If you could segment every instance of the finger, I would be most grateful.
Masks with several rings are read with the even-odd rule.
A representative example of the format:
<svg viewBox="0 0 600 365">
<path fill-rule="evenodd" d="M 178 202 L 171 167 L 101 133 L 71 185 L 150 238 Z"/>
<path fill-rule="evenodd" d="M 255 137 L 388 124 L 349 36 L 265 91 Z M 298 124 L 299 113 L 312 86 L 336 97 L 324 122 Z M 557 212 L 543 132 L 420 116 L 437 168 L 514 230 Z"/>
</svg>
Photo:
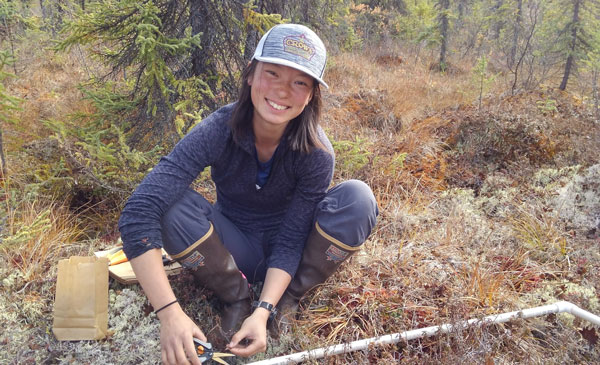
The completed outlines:
<svg viewBox="0 0 600 365">
<path fill-rule="evenodd" d="M 185 341 L 184 344 L 184 350 L 185 352 L 188 356 L 187 357 L 191 363 L 192 364 L 196 365 L 200 365 L 201 363 L 199 359 L 198 354 L 196 350 L 196 347 L 193 341 L 193 338 L 189 338 L 191 339 Z"/>
<path fill-rule="evenodd" d="M 165 350 L 163 349 L 161 352 L 161 360 L 162 364 L 168 365 L 169 364 L 166 354 Z"/>
<path fill-rule="evenodd" d="M 197 327 L 196 326 L 193 330 L 193 337 L 198 339 L 204 342 L 208 342 L 207 338 L 206 337 L 201 330 Z"/>
<path fill-rule="evenodd" d="M 242 340 L 247 336 L 247 332 L 242 328 L 232 336 L 232 338 L 230 342 L 227 346 L 227 348 L 232 348 L 238 346 L 238 343 Z"/>
<path fill-rule="evenodd" d="M 165 364 L 177 364 L 176 359 L 175 353 L 170 349 L 172 348 L 165 348 L 163 351 L 164 354 L 166 359 Z"/>
<path fill-rule="evenodd" d="M 255 354 L 258 352 L 267 350 L 266 349 L 266 345 L 259 342 L 255 340 L 250 344 L 246 347 L 241 347 L 231 348 L 229 351 L 238 356 L 245 357 L 247 357 Z"/>
<path fill-rule="evenodd" d="M 243 357 L 247 357 L 250 352 L 248 350 L 249 346 L 245 348 L 243 347 L 230 348 L 229 351 L 230 352 L 235 355 L 238 356 Z"/>
<path fill-rule="evenodd" d="M 180 344 L 180 345 L 176 347 L 175 351 L 176 359 L 176 364 L 189 364 L 188 358 L 184 349 L 182 345 L 184 344 Z"/>
</svg>

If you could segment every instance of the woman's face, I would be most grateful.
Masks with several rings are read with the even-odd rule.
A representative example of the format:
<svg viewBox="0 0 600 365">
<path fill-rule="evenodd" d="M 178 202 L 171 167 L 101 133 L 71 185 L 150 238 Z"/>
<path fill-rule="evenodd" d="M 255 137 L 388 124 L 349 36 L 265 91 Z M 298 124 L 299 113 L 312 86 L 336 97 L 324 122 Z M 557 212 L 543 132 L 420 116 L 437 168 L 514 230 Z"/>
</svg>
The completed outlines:
<svg viewBox="0 0 600 365">
<path fill-rule="evenodd" d="M 311 100 L 315 80 L 310 76 L 298 70 L 286 66 L 262 62 L 258 62 L 252 76 L 248 79 L 248 83 L 251 87 L 251 98 L 254 108 L 253 124 L 256 126 L 257 123 L 270 127 L 280 127 L 285 128 L 288 122 L 301 114 L 305 107 Z"/>
</svg>

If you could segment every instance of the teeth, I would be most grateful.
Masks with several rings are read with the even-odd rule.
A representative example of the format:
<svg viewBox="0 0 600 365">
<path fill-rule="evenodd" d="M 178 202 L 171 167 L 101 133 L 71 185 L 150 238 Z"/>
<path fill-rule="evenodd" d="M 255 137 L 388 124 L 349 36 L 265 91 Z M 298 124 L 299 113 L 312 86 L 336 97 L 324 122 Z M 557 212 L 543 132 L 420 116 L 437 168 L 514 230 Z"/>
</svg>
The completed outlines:
<svg viewBox="0 0 600 365">
<path fill-rule="evenodd" d="M 278 110 L 283 110 L 288 109 L 286 108 L 288 107 L 277 104 L 270 100 L 267 100 L 269 104 L 270 105 L 274 108 Z"/>
</svg>

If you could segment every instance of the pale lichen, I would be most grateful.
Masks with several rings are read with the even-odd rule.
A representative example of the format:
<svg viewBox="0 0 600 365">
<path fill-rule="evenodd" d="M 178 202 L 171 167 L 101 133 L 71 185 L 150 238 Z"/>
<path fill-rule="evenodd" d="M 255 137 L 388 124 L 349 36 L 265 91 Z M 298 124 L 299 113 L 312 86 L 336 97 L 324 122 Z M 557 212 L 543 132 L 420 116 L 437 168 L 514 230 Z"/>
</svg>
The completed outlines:
<svg viewBox="0 0 600 365">
<path fill-rule="evenodd" d="M 554 200 L 554 204 L 558 211 L 560 217 L 571 224 L 574 228 L 586 230 L 594 229 L 598 229 L 598 217 L 600 214 L 600 163 L 590 167 L 580 175 L 575 175 L 573 179 L 564 187 L 558 190 L 559 195 Z"/>
<path fill-rule="evenodd" d="M 25 280 L 23 275 L 20 270 L 15 270 L 2 279 L 2 286 L 6 291 L 7 292 L 15 290 L 19 290 L 17 289 L 24 284 Z"/>
<path fill-rule="evenodd" d="M 539 288 L 535 291 L 531 293 L 531 297 L 535 300 L 536 303 L 551 304 L 561 300 L 565 300 L 574 304 L 589 312 L 596 314 L 600 313 L 600 303 L 595 288 L 591 286 L 584 286 L 576 283 L 568 282 L 562 283 L 549 283 Z M 562 313 L 557 316 L 566 326 L 573 326 L 576 317 L 570 314 Z"/>
<path fill-rule="evenodd" d="M 63 363 L 93 363 L 116 364 L 155 364 L 160 362 L 159 323 L 153 314 L 145 315 L 144 306 L 146 302 L 146 297 L 137 285 L 120 290 L 110 289 L 109 294 L 109 321 L 108 325 L 109 335 L 105 340 L 95 341 L 60 342 L 56 351 L 65 355 L 56 359 Z"/>
<path fill-rule="evenodd" d="M 549 191 L 554 192 L 565 185 L 572 180 L 573 176 L 581 170 L 582 166 L 580 165 L 575 165 L 558 169 L 550 168 L 541 168 L 535 173 L 532 179 L 532 186 L 541 190 L 537 191 Z"/>
</svg>

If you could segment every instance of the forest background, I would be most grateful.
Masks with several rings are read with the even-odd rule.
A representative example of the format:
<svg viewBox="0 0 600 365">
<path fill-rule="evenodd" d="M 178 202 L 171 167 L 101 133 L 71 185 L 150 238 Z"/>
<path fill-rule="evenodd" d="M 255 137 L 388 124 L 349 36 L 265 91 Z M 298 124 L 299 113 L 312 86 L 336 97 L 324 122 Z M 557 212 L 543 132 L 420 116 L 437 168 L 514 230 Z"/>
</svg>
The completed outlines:
<svg viewBox="0 0 600 365">
<path fill-rule="evenodd" d="M 329 50 L 323 122 L 337 155 L 335 182 L 350 178 L 364 179 L 373 189 L 381 211 L 377 228 L 364 247 L 343 269 L 302 303 L 304 309 L 292 332 L 269 342 L 268 350 L 250 361 L 318 347 L 567 300 L 596 314 L 600 313 L 600 115 L 598 85 L 600 66 L 600 2 L 596 0 L 308 0 L 304 1 L 118 0 L 0 0 L 0 149 L 1 153 L 0 270 L 0 362 L 9 364 L 98 363 L 134 364 L 159 362 L 158 323 L 139 286 L 110 282 L 109 337 L 101 341 L 57 342 L 51 332 L 57 261 L 75 255 L 87 256 L 118 244 L 117 218 L 125 200 L 148 170 L 191 128 L 218 107 L 235 99 L 240 72 L 262 34 L 275 23 L 294 22 L 309 25 L 323 38 Z M 323 363 L 598 363 L 598 328 L 564 313 L 498 325 L 454 329 L 451 333 L 329 358 Z M 171 280 L 184 309 L 207 330 L 215 326 L 217 309 L 212 293 L 197 288 L 185 273 Z M 213 200 L 214 188 L 206 170 L 193 186 Z"/>
</svg>

